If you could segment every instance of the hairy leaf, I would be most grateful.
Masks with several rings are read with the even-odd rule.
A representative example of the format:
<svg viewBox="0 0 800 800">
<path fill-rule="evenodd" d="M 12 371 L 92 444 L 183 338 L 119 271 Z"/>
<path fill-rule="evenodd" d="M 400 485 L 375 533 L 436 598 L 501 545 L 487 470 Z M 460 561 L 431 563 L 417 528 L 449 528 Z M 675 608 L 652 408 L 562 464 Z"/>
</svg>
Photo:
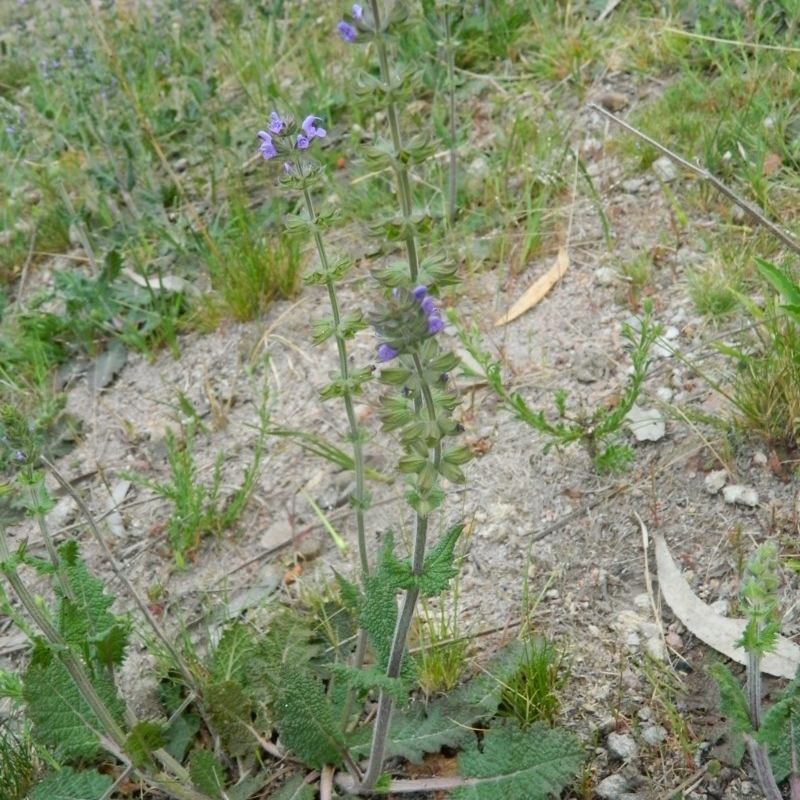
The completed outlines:
<svg viewBox="0 0 800 800">
<path fill-rule="evenodd" d="M 406 712 L 394 711 L 385 754 L 390 757 L 400 757 L 412 763 L 422 763 L 426 754 L 439 752 L 445 746 L 455 748 L 463 746 L 476 736 L 470 726 L 475 720 L 475 714 L 463 709 L 465 717 L 457 718 L 449 715 L 445 704 L 433 704 L 426 709 L 416 706 Z M 364 757 L 369 755 L 372 742 L 372 729 L 368 726 L 363 726 L 354 733 L 350 742 L 349 751 L 353 756 Z"/>
<path fill-rule="evenodd" d="M 313 786 L 304 781 L 303 775 L 295 775 L 277 792 L 272 795 L 272 800 L 313 800 L 316 794 Z"/>
<path fill-rule="evenodd" d="M 68 643 L 78 652 L 84 653 L 103 666 L 121 664 L 128 641 L 130 626 L 128 620 L 114 615 L 109 610 L 114 601 L 113 597 L 105 593 L 103 581 L 91 575 L 79 556 L 77 543 L 71 539 L 59 549 L 62 562 L 58 572 L 69 592 L 69 597 L 57 582 L 56 591 L 59 598 L 58 611 L 58 629 Z M 87 652 L 87 645 L 92 645 Z"/>
<path fill-rule="evenodd" d="M 231 680 L 244 683 L 246 663 L 255 651 L 255 634 L 252 628 L 245 623 L 237 621 L 225 629 L 213 653 L 210 669 L 210 682 L 222 682 Z"/>
<path fill-rule="evenodd" d="M 362 692 L 377 688 L 389 694 L 397 705 L 403 705 L 407 704 L 411 686 L 405 682 L 399 679 L 387 677 L 384 672 L 376 668 L 364 668 L 360 669 L 344 664 L 332 664 L 329 668 L 333 676 L 342 680 L 348 687 Z"/>
<path fill-rule="evenodd" d="M 213 797 L 219 796 L 225 787 L 225 779 L 223 767 L 210 750 L 198 749 L 192 753 L 189 764 L 189 775 L 196 788 Z"/>
<path fill-rule="evenodd" d="M 154 721 L 140 721 L 131 729 L 125 744 L 125 750 L 135 765 L 146 765 L 150 759 L 152 751 L 162 748 L 166 741 L 164 725 Z"/>
<path fill-rule="evenodd" d="M 24 676 L 23 692 L 29 715 L 34 724 L 34 736 L 53 750 L 53 755 L 60 760 L 95 757 L 101 748 L 94 731 L 101 731 L 102 727 L 96 716 L 79 691 L 57 653 L 53 653 L 43 640 L 37 640 L 34 645 L 31 662 Z M 117 696 L 115 687 L 106 672 L 98 672 L 92 680 L 93 686 L 115 718 L 121 721 L 124 705 Z"/>
<path fill-rule="evenodd" d="M 766 746 L 773 774 L 777 783 L 780 783 L 788 777 L 791 771 L 792 739 L 792 722 L 794 729 L 794 745 L 800 754 L 800 679 L 795 678 L 781 694 L 780 699 L 764 714 L 756 740 Z"/>
<path fill-rule="evenodd" d="M 285 667 L 281 669 L 279 707 L 277 711 L 276 725 L 281 736 L 282 743 L 309 767 L 318 769 L 326 764 L 341 765 L 343 748 L 342 735 L 333 717 L 320 681 L 310 674 L 308 670 L 296 667 Z"/>
<path fill-rule="evenodd" d="M 252 751 L 256 747 L 256 742 L 248 727 L 251 717 L 252 704 L 241 684 L 234 681 L 225 681 L 220 683 L 214 683 L 207 686 L 204 695 L 204 699 L 207 715 L 215 733 L 219 735 L 225 749 L 230 756 L 242 756 Z"/>
<path fill-rule="evenodd" d="M 464 528 L 463 524 L 457 524 L 449 529 L 439 543 L 425 557 L 423 573 L 418 580 L 420 591 L 427 596 L 436 596 L 448 588 L 451 580 L 455 577 L 458 571 L 454 566 L 454 550 L 456 543 Z"/>
<path fill-rule="evenodd" d="M 459 773 L 464 777 L 476 779 L 472 784 L 454 790 L 452 797 L 456 800 L 538 800 L 558 795 L 576 776 L 584 759 L 583 747 L 577 738 L 564 730 L 550 728 L 543 724 L 535 724 L 525 732 L 513 724 L 509 723 L 490 730 L 483 736 L 483 748 L 481 753 L 476 741 L 458 756 Z"/>
<path fill-rule="evenodd" d="M 113 783 L 111 776 L 101 774 L 94 770 L 76 772 L 70 767 L 64 767 L 56 772 L 51 773 L 38 783 L 30 795 L 30 800 L 98 800 L 103 797 Z"/>
<path fill-rule="evenodd" d="M 749 733 L 753 731 L 752 724 L 750 718 L 748 701 L 746 696 L 736 679 L 727 667 L 719 662 L 708 666 L 705 671 L 718 683 L 720 691 L 722 709 L 729 719 L 734 734 Z"/>
</svg>

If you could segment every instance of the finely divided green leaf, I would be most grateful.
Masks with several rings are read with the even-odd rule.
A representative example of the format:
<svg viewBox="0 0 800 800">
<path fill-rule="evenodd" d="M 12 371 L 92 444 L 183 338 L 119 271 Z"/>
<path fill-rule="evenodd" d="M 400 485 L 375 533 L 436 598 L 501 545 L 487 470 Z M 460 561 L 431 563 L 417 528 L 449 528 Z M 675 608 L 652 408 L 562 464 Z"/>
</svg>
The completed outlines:
<svg viewBox="0 0 800 800">
<path fill-rule="evenodd" d="M 280 692 L 276 714 L 276 723 L 283 745 L 293 752 L 308 767 L 318 769 L 327 764 L 342 765 L 343 737 L 333 717 L 320 681 L 311 675 L 307 669 L 286 666 L 281 669 L 280 680 Z"/>
<path fill-rule="evenodd" d="M 792 750 L 791 733 L 792 721 L 794 726 L 795 747 L 800 751 L 800 679 L 795 678 L 781 694 L 780 699 L 764 714 L 759 731 L 756 736 L 757 741 L 766 745 L 772 771 L 776 781 L 779 784 L 788 777 L 791 771 L 791 760 Z"/>
<path fill-rule="evenodd" d="M 101 774 L 93 770 L 76 772 L 70 767 L 64 767 L 56 772 L 51 773 L 37 784 L 30 795 L 30 800 L 98 800 L 103 797 L 113 783 L 111 776 Z"/>
<path fill-rule="evenodd" d="M 706 671 L 718 684 L 720 691 L 722 711 L 728 716 L 734 734 L 743 733 L 750 733 L 753 729 L 749 714 L 749 707 L 747 698 L 736 679 L 727 667 L 719 662 L 706 667 Z"/>
<path fill-rule="evenodd" d="M 535 724 L 525 732 L 510 722 L 487 731 L 483 738 L 483 751 L 479 751 L 477 741 L 458 755 L 459 772 L 463 777 L 477 779 L 468 786 L 460 787 L 453 792 L 453 800 L 538 800 L 559 795 L 563 788 L 574 780 L 584 759 L 583 747 L 576 737 L 562 729 L 551 729 L 543 724 Z"/>
</svg>

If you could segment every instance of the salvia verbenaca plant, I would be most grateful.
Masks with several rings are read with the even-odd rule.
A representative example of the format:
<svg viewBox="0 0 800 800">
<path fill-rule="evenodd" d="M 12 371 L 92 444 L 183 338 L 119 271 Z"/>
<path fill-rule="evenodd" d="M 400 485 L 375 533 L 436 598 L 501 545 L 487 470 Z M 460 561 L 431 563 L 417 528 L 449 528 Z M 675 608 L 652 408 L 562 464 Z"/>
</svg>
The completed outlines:
<svg viewBox="0 0 800 800">
<path fill-rule="evenodd" d="M 332 337 L 336 342 L 340 372 L 321 394 L 324 399 L 339 397 L 343 399 L 350 429 L 357 483 L 352 502 L 356 509 L 361 568 L 366 578 L 371 570 L 364 535 L 364 515 L 370 500 L 364 485 L 363 447 L 367 434 L 357 425 L 353 402 L 371 376 L 371 369 L 350 370 L 345 343 L 370 322 L 378 335 L 376 358 L 384 364 L 378 380 L 390 390 L 382 397 L 380 415 L 384 430 L 396 432 L 404 451 L 397 468 L 409 478 L 407 498 L 416 518 L 411 557 L 405 575 L 399 566 L 397 587 L 406 591 L 386 657 L 385 672 L 388 680 L 400 679 L 408 634 L 421 588 L 427 594 L 438 594 L 446 588 L 455 571 L 452 565 L 453 549 L 462 526 L 451 527 L 436 558 L 426 560 L 430 515 L 444 503 L 443 478 L 460 483 L 465 480 L 461 467 L 472 455 L 465 446 L 446 446 L 444 441 L 460 432 L 452 414 L 460 399 L 449 387 L 449 374 L 460 359 L 441 348 L 436 336 L 445 326 L 433 295 L 439 278 L 453 283 L 454 271 L 442 257 L 420 264 L 417 236 L 422 216 L 412 209 L 407 167 L 425 160 L 431 149 L 426 141 L 406 149 L 401 145 L 397 103 L 411 81 L 408 74 L 385 94 L 393 142 L 374 147 L 368 158 L 395 170 L 401 201 L 401 221 L 389 220 L 387 228 L 398 231 L 406 246 L 407 266 L 404 273 L 397 264 L 375 276 L 384 296 L 367 320 L 359 311 L 342 317 L 336 293 L 336 283 L 353 264 L 346 258 L 330 259 L 321 233 L 332 221 L 332 214 L 316 211 L 311 193 L 322 168 L 308 157 L 314 140 L 326 137 L 317 117 L 307 116 L 300 126 L 272 111 L 268 130 L 259 131 L 260 151 L 266 160 L 283 160 L 281 183 L 288 189 L 302 193 L 306 214 L 287 220 L 290 230 L 309 230 L 316 246 L 321 267 L 306 278 L 306 284 L 327 286 L 332 315 L 314 324 L 314 341 L 317 345 Z M 353 5 L 351 22 L 339 22 L 338 31 L 346 42 L 375 41 L 384 80 L 388 77 L 386 37 L 391 26 L 402 24 L 402 4 L 395 4 L 383 23 L 377 2 L 369 11 Z M 394 701 L 391 689 L 382 688 L 380 694 L 370 760 L 364 775 L 356 775 L 362 790 L 371 790 L 380 774 Z M 360 667 L 366 643 L 366 630 L 362 628 L 355 663 Z M 445 554 L 451 563 L 444 565 L 441 558 Z"/>
<path fill-rule="evenodd" d="M 728 668 L 722 663 L 713 664 L 708 670 L 719 684 L 723 710 L 729 718 L 734 739 L 734 747 L 738 745 L 740 758 L 746 748 L 755 767 L 759 782 L 767 800 L 781 800 L 782 794 L 777 785 L 788 777 L 791 800 L 800 800 L 800 769 L 798 763 L 800 724 L 800 677 L 795 677 L 779 695 L 777 700 L 767 711 L 763 709 L 761 659 L 774 649 L 780 629 L 780 618 L 777 593 L 780 585 L 780 561 L 777 544 L 769 541 L 757 549 L 747 566 L 742 588 L 742 606 L 747 618 L 745 630 L 737 645 L 745 649 L 747 682 L 744 692 Z"/>
<path fill-rule="evenodd" d="M 378 59 L 379 73 L 360 76 L 356 92 L 386 110 L 387 137 L 364 149 L 363 158 L 370 171 L 392 170 L 400 212 L 372 221 L 373 234 L 401 245 L 405 256 L 374 269 L 375 289 L 370 313 L 341 310 L 336 286 L 353 265 L 349 258 L 328 253 L 324 234 L 337 220 L 334 212 L 316 206 L 316 191 L 324 176 L 318 149 L 327 136 L 326 121 L 312 113 L 296 121 L 273 110 L 258 135 L 260 155 L 279 168 L 281 186 L 302 200 L 302 213 L 286 216 L 286 227 L 313 238 L 320 262 L 305 283 L 326 288 L 331 314 L 312 325 L 313 343 L 334 342 L 339 368 L 320 396 L 343 403 L 356 480 L 351 502 L 357 528 L 361 585 L 337 575 L 341 609 L 359 627 L 354 654 L 343 637 L 332 642 L 333 659 L 322 658 L 316 619 L 312 625 L 295 609 L 273 615 L 264 631 L 238 619 L 225 627 L 207 662 L 193 670 L 160 629 L 144 602 L 131 591 L 170 674 L 163 684 L 165 718 L 140 720 L 128 708 L 115 683 L 115 671 L 125 657 L 132 626 L 130 617 L 111 613 L 113 598 L 82 562 L 74 540 L 57 548 L 44 520 L 53 503 L 44 485 L 44 465 L 66 489 L 68 484 L 41 455 L 37 434 L 14 409 L 4 408 L 1 421 L 19 471 L 18 486 L 28 512 L 39 520 L 47 550 L 46 559 L 11 552 L 0 528 L 0 568 L 34 625 L 17 614 L 15 620 L 35 643 L 19 696 L 31 721 L 34 738 L 61 768 L 36 786 L 33 800 L 52 797 L 106 799 L 130 776 L 168 796 L 193 800 L 248 800 L 276 778 L 264 752 L 283 759 L 287 752 L 309 769 L 344 768 L 337 778 L 346 791 L 366 793 L 390 786 L 382 771 L 386 754 L 417 762 L 446 746 L 458 749 L 459 776 L 435 779 L 419 791 L 450 790 L 454 799 L 524 797 L 536 800 L 558 793 L 578 773 L 583 747 L 573 736 L 538 722 L 524 729 L 507 721 L 489 725 L 500 709 L 503 688 L 519 673 L 520 648 L 510 648 L 492 659 L 482 675 L 427 709 L 409 704 L 416 675 L 406 642 L 419 597 L 439 596 L 456 576 L 455 549 L 464 526 L 455 523 L 435 539 L 430 522 L 442 512 L 447 483 L 462 483 L 470 451 L 455 441 L 461 429 L 453 416 L 460 400 L 450 377 L 460 360 L 442 344 L 441 290 L 458 282 L 456 270 L 440 252 L 424 252 L 419 237 L 434 225 L 427 211 L 415 207 L 410 175 L 434 152 L 434 143 L 419 132 L 405 140 L 400 124 L 404 103 L 415 94 L 419 75 L 415 67 L 393 67 L 394 41 L 409 23 L 408 3 L 371 1 L 367 7 L 354 6 L 337 30 L 347 44 L 367 44 Z M 370 437 L 355 415 L 355 399 L 374 376 L 375 366 L 353 367 L 346 347 L 351 338 L 370 327 L 374 330 L 382 428 L 396 437 L 403 451 L 396 466 L 406 482 L 406 497 L 413 519 L 410 557 L 396 557 L 392 532 L 386 533 L 374 560 L 366 547 L 365 520 L 371 504 L 363 453 Z M 53 600 L 47 608 L 27 588 L 20 570 L 32 567 L 51 581 Z M 314 791 L 299 773 L 273 796 L 307 799 Z M 378 697 L 374 723 L 368 725 L 358 704 L 371 696 Z M 101 548 L 106 547 L 94 521 L 74 489 L 73 496 Z M 116 781 L 94 767 L 101 756 L 118 764 Z M 214 752 L 199 740 L 200 724 L 213 734 Z M 131 588 L 106 548 L 106 557 L 122 583 Z M 455 3 L 436 4 L 446 16 Z M 15 613 L 2 593 L 3 611 Z M 446 33 L 450 57 L 456 44 Z M 366 662 L 368 642 L 375 656 Z M 451 174 L 449 203 L 455 198 Z"/>
</svg>

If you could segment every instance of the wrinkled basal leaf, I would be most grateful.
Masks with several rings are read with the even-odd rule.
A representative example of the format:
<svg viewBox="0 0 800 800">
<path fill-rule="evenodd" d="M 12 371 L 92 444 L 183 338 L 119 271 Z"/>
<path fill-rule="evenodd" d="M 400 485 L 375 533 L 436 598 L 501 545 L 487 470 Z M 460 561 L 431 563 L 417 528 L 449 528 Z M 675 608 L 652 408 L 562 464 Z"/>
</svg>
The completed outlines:
<svg viewBox="0 0 800 800">
<path fill-rule="evenodd" d="M 36 785 L 29 796 L 30 800 L 100 800 L 112 785 L 113 781 L 110 776 L 101 774 L 93 770 L 76 772 L 70 767 L 64 767 L 56 772 L 51 773 Z"/>
<path fill-rule="evenodd" d="M 276 723 L 283 745 L 292 752 L 309 768 L 318 769 L 327 764 L 342 765 L 343 737 L 330 709 L 321 683 L 305 669 L 294 667 L 283 667 L 280 677 L 280 691 L 276 716 Z"/>
<path fill-rule="evenodd" d="M 479 751 L 477 742 L 458 755 L 459 775 L 474 779 L 469 785 L 457 788 L 452 794 L 453 800 L 541 800 L 556 796 L 576 778 L 584 759 L 583 746 L 575 736 L 561 729 L 552 729 L 538 722 L 524 732 L 513 723 L 507 723 L 487 731 L 483 738 L 483 750 Z"/>
</svg>

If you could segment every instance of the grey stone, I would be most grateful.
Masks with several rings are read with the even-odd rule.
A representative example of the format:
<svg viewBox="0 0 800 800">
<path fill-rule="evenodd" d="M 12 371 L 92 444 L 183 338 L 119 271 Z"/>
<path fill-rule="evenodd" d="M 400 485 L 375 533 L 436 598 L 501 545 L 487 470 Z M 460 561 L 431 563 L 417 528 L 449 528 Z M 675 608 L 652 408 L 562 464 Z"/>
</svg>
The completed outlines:
<svg viewBox="0 0 800 800">
<path fill-rule="evenodd" d="M 628 788 L 628 781 L 622 774 L 614 774 L 605 778 L 599 783 L 595 789 L 595 795 L 603 800 L 619 800 L 622 795 L 625 794 Z"/>
<path fill-rule="evenodd" d="M 630 734 L 620 734 L 613 732 L 607 737 L 607 745 L 610 752 L 616 757 L 624 761 L 629 761 L 635 758 L 638 752 L 638 748 L 634 739 Z"/>
</svg>

